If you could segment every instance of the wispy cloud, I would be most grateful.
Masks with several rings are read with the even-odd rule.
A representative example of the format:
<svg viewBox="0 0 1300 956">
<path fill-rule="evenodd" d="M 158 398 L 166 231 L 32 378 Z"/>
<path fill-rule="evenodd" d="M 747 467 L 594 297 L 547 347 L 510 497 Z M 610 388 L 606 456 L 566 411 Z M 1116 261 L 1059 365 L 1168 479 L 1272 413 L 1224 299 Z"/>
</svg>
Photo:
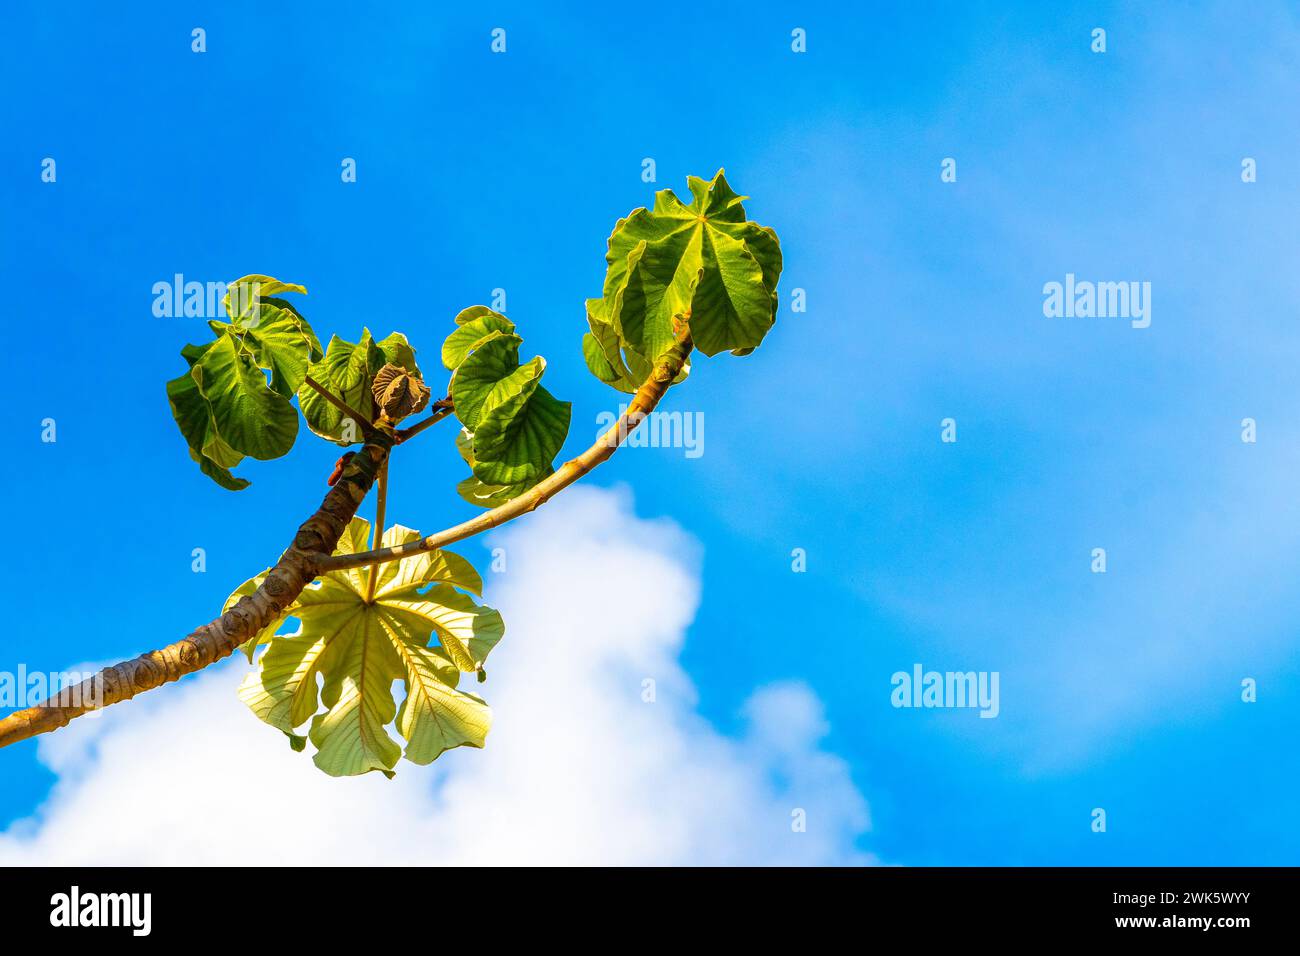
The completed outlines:
<svg viewBox="0 0 1300 956">
<path fill-rule="evenodd" d="M 757 689 L 745 705 L 746 729 L 738 739 L 722 735 L 696 713 L 694 688 L 678 659 L 698 602 L 697 544 L 672 523 L 636 518 L 627 493 L 577 489 L 489 543 L 502 549 L 507 571 L 489 577 L 490 598 L 503 608 L 510 630 L 489 664 L 490 679 L 482 688 L 495 709 L 495 725 L 484 751 L 452 751 L 430 769 L 400 763 L 398 778 L 329 779 L 252 717 L 235 698 L 239 658 L 178 686 L 108 710 L 98 721 L 82 720 L 41 742 L 40 758 L 60 778 L 45 806 L 0 836 L 2 864 L 483 864 L 870 863 L 854 844 L 868 826 L 867 808 L 843 760 L 818 746 L 828 729 L 821 703 L 806 685 L 789 681 Z"/>
</svg>

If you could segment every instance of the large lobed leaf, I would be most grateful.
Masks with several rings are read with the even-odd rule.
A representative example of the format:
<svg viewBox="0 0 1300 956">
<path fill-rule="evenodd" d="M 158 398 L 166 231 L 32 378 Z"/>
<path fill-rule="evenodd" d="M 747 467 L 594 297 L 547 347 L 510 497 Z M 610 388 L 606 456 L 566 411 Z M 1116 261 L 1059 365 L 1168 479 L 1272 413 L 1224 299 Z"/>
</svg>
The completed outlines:
<svg viewBox="0 0 1300 956">
<path fill-rule="evenodd" d="M 297 413 L 290 402 L 310 363 L 321 358 L 320 344 L 306 320 L 285 300 L 272 297 L 279 292 L 306 293 L 304 287 L 284 283 L 266 276 L 252 275 L 231 282 L 224 302 L 230 321 L 209 321 L 216 340 L 203 345 L 187 345 L 181 352 L 190 367 L 185 374 L 166 383 L 171 412 L 202 472 L 227 489 L 240 491 L 250 483 L 230 473 L 246 456 L 265 461 L 285 455 L 294 444 L 298 429 Z"/>
<path fill-rule="evenodd" d="M 657 359 L 675 340 L 674 318 L 689 315 L 689 327 L 696 348 L 709 357 L 725 350 L 744 355 L 758 346 L 774 322 L 782 257 L 775 231 L 747 220 L 740 196 L 733 192 L 720 169 L 711 182 L 688 176 L 692 202 L 684 205 L 671 190 L 659 190 L 653 210 L 638 209 L 618 222 L 608 242 L 606 278 L 601 298 L 587 301 L 589 332 L 584 336 L 583 350 L 589 369 L 604 382 L 626 392 L 636 391 Z"/>
<path fill-rule="evenodd" d="M 248 642 L 250 656 L 257 645 L 268 645 L 240 689 L 240 696 L 259 718 L 283 731 L 298 750 L 306 744 L 296 731 L 310 720 L 309 738 L 316 748 L 316 766 L 335 777 L 377 770 L 390 776 L 399 757 L 426 765 L 448 749 L 464 745 L 482 748 L 490 723 L 490 710 L 483 700 L 456 688 L 462 672 L 476 672 L 482 680 L 484 659 L 504 634 L 499 612 L 477 604 L 469 594 L 481 594 L 482 582 L 470 564 L 450 551 L 435 551 L 379 566 L 373 603 L 365 602 L 371 567 L 331 572 L 303 592 L 281 617 Z M 370 524 L 354 517 L 340 542 L 338 554 L 366 551 Z M 383 534 L 382 545 L 391 546 L 418 539 L 418 531 L 394 525 Z M 264 574 L 245 583 L 228 599 L 227 608 L 257 587 Z M 274 634 L 289 616 L 300 620 L 300 629 L 290 634 Z M 391 687 L 400 680 L 405 692 L 399 707 Z M 387 730 L 391 724 L 405 742 L 404 751 Z"/>
<path fill-rule="evenodd" d="M 572 404 L 558 400 L 540 384 L 546 361 L 539 356 L 521 365 L 518 353 L 522 340 L 508 318 L 481 305 L 462 311 L 456 318 L 457 328 L 447 337 L 442 350 L 443 363 L 453 371 L 450 390 L 456 414 L 465 429 L 457 444 L 473 475 L 459 484 L 458 491 L 466 501 L 491 508 L 524 491 L 553 472 L 553 462 L 568 433 Z"/>
</svg>

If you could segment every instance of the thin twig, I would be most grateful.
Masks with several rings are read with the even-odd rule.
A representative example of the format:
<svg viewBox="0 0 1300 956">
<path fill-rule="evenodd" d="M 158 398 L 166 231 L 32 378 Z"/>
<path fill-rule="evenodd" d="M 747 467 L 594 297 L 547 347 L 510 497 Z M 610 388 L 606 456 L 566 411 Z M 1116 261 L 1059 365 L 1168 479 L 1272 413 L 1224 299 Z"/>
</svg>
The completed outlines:
<svg viewBox="0 0 1300 956">
<path fill-rule="evenodd" d="M 396 433 L 395 445 L 406 441 L 433 425 L 451 415 L 454 409 L 450 396 L 435 402 L 432 407 L 433 414 L 415 425 L 405 429 L 399 429 Z"/>
</svg>

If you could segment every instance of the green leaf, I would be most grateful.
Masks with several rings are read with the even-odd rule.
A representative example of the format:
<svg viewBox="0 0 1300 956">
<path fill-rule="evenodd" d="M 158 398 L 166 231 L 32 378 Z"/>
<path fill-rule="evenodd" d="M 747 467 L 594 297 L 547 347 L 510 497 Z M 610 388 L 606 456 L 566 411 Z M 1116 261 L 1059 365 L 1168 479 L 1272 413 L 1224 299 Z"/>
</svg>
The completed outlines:
<svg viewBox="0 0 1300 956">
<path fill-rule="evenodd" d="M 383 358 L 368 329 L 364 329 L 360 341 L 354 344 L 334 335 L 329 342 L 323 360 L 310 366 L 308 374 L 328 391 L 369 420 L 373 419 L 373 398 L 370 390 L 373 375 L 383 363 Z M 350 430 L 344 428 L 345 414 L 313 388 L 304 384 L 298 390 L 299 405 L 309 427 L 315 434 L 344 445 L 362 441 L 364 422 L 354 422 Z"/>
<path fill-rule="evenodd" d="M 200 393 L 210 406 L 212 423 L 221 440 L 235 452 L 260 460 L 270 460 L 286 454 L 293 445 L 298 429 L 298 414 L 287 398 L 269 388 L 264 374 L 250 354 L 239 346 L 233 336 L 223 334 L 194 364 L 190 371 Z"/>
<path fill-rule="evenodd" d="M 442 348 L 442 361 L 447 369 L 454 370 L 460 365 L 472 350 L 476 348 L 494 332 L 514 333 L 515 325 L 503 316 L 490 310 L 472 317 L 462 322 L 461 317 L 472 310 L 467 309 L 457 317 L 458 328 L 447 337 Z M 483 305 L 470 309 L 487 309 Z"/>
<path fill-rule="evenodd" d="M 624 353 L 651 365 L 674 340 L 673 318 L 689 314 L 689 327 L 696 347 L 706 355 L 757 348 L 774 321 L 777 302 L 776 288 L 783 262 L 775 231 L 747 220 L 740 196 L 732 192 L 721 169 L 711 181 L 688 177 L 693 202 L 684 205 L 670 189 L 657 192 L 654 210 L 638 209 L 619 222 L 610 238 L 602 309 L 588 311 L 593 333 L 614 373 L 622 372 L 606 337 L 597 326 L 614 330 Z M 605 368 L 593 367 L 599 378 Z M 626 384 L 623 377 L 609 384 Z"/>
<path fill-rule="evenodd" d="M 613 324 L 622 341 L 629 344 L 631 351 L 651 362 L 673 344 L 675 336 L 673 319 L 688 312 L 704 270 L 702 229 L 688 229 L 653 244 L 641 239 L 627 254 L 621 282 L 613 292 L 619 302 L 609 308 Z"/>
<path fill-rule="evenodd" d="M 403 368 L 417 377 L 422 377 L 415 358 L 415 352 L 402 333 L 395 332 L 375 344 L 384 360 L 380 364 L 380 368 L 384 364 L 392 364 Z M 375 368 L 371 374 L 372 379 L 379 369 Z"/>
<path fill-rule="evenodd" d="M 487 655 L 503 637 L 504 627 L 499 612 L 478 605 L 467 595 L 459 592 L 447 584 L 435 584 L 422 594 L 412 593 L 408 596 L 390 595 L 384 599 L 385 608 L 394 619 L 401 620 L 416 628 L 432 623 L 443 652 L 461 671 L 472 672 L 479 669 Z"/>
<path fill-rule="evenodd" d="M 479 698 L 453 689 L 450 680 L 455 670 L 440 651 L 423 647 L 411 641 L 395 641 L 394 645 L 404 666 L 406 695 L 396 715 L 398 732 L 408 741 L 405 757 L 418 765 L 427 765 L 448 749 L 466 744 L 480 748 L 490 727 L 490 711 Z"/>
<path fill-rule="evenodd" d="M 588 299 L 586 305 L 590 332 L 583 336 L 583 354 L 588 367 L 597 378 L 621 391 L 633 394 L 644 379 L 644 374 L 639 381 L 636 375 L 628 366 L 618 333 L 608 321 L 604 299 Z"/>
<path fill-rule="evenodd" d="M 403 750 L 386 729 L 392 723 L 406 743 L 404 757 L 426 765 L 447 749 L 463 745 L 481 747 L 490 726 L 490 710 L 480 698 L 456 689 L 461 671 L 482 672 L 483 661 L 501 638 L 505 628 L 497 611 L 478 605 L 466 592 L 481 592 L 482 581 L 467 561 L 447 551 L 438 551 L 379 566 L 373 603 L 365 601 L 371 570 L 370 566 L 328 573 L 306 590 L 273 627 L 292 615 L 301 622 L 297 633 L 274 636 L 240 689 L 240 697 L 261 719 L 290 735 L 309 720 L 316 765 L 333 776 L 352 775 L 374 770 L 390 774 Z M 368 548 L 369 524 L 355 517 L 340 541 L 339 554 L 357 553 Z M 383 547 L 417 540 L 419 533 L 396 525 L 383 534 Z M 400 679 L 406 692 L 399 709 L 391 687 Z M 232 594 L 231 602 L 256 587 L 256 577 Z"/>
<path fill-rule="evenodd" d="M 493 507 L 518 495 L 553 472 L 553 461 L 567 437 L 572 405 L 558 400 L 540 384 L 546 361 L 539 356 L 521 366 L 518 353 L 522 340 L 511 321 L 483 306 L 475 306 L 457 315 L 457 327 L 443 344 L 443 363 L 454 369 L 449 391 L 457 417 L 466 428 L 456 443 L 473 474 L 456 488 L 463 499 L 482 507 Z"/>
<path fill-rule="evenodd" d="M 527 483 L 508 485 L 489 485 L 472 474 L 457 484 L 457 493 L 466 501 L 482 508 L 494 508 L 512 499 L 527 490 L 531 485 Z M 463 428 L 456 438 L 456 448 L 473 472 L 476 463 L 473 454 L 473 446 L 472 433 Z M 552 471 L 548 469 L 541 477 L 547 477 Z"/>
<path fill-rule="evenodd" d="M 206 460 L 221 470 L 235 467 L 241 462 L 244 456 L 230 448 L 222 439 L 213 420 L 210 402 L 205 399 L 192 375 L 188 373 L 168 382 L 166 386 L 169 404 L 174 418 L 196 461 Z"/>
<path fill-rule="evenodd" d="M 228 490 L 237 491 L 243 490 L 251 484 L 247 479 L 233 476 L 230 471 L 190 448 L 189 451 L 191 458 L 199 464 L 201 472 L 209 477 L 222 487 Z"/>
<path fill-rule="evenodd" d="M 494 508 L 509 501 L 528 489 L 528 485 L 512 486 L 498 486 L 486 484 L 472 474 L 458 483 L 456 489 L 459 496 L 468 503 L 487 509 Z"/>
<path fill-rule="evenodd" d="M 462 325 L 481 317 L 488 315 L 498 315 L 490 308 L 483 305 L 474 305 L 463 310 L 456 316 L 454 321 L 458 325 Z"/>
<path fill-rule="evenodd" d="M 251 347 L 258 366 L 272 372 L 271 388 L 290 399 L 302 384 L 310 364 L 322 359 L 322 351 L 315 333 L 303 318 L 289 303 L 279 299 L 263 299 L 256 325 L 245 325 L 243 336 L 245 343 Z"/>
<path fill-rule="evenodd" d="M 534 387 L 505 398 L 485 411 L 474 434 L 476 464 L 473 475 L 485 483 L 495 485 L 535 484 L 552 471 L 551 464 L 565 441 L 570 423 L 571 404 L 557 399 L 534 381 Z"/>
<path fill-rule="evenodd" d="M 325 633 L 304 656 L 318 659 L 323 678 L 321 700 L 326 712 L 313 716 L 308 737 L 317 750 L 313 762 L 331 776 L 355 775 L 372 770 L 392 770 L 402 752 L 384 728 L 396 715 L 396 704 L 389 688 L 404 670 L 393 645 L 402 641 L 392 637 L 377 617 L 362 606 L 349 613 L 339 613 L 320 623 Z"/>
<path fill-rule="evenodd" d="M 309 366 L 308 374 L 329 392 L 370 421 L 376 416 L 372 388 L 375 376 L 386 363 L 397 365 L 419 376 L 414 351 L 403 334 L 395 333 L 376 343 L 368 329 L 364 329 L 360 341 L 354 344 L 335 336 L 331 338 L 323 359 Z M 365 440 L 361 421 L 357 422 L 349 429 L 344 427 L 346 415 L 311 386 L 304 384 L 298 388 L 299 405 L 310 430 L 321 437 L 345 446 Z"/>
<path fill-rule="evenodd" d="M 229 472 L 247 456 L 265 460 L 283 455 L 291 448 L 298 431 L 297 414 L 290 402 L 310 363 L 321 358 L 319 342 L 307 321 L 285 300 L 268 297 L 277 292 L 306 292 L 305 288 L 260 275 L 245 276 L 228 285 L 224 303 L 231 322 L 212 320 L 208 323 L 217 340 L 203 345 L 188 344 L 181 350 L 190 372 L 167 383 L 168 400 L 174 417 L 200 470 L 226 489 L 241 490 L 250 484 Z M 269 388 L 263 370 L 272 373 Z"/>
<path fill-rule="evenodd" d="M 223 305 L 232 322 L 243 322 L 255 314 L 255 307 L 260 300 L 287 292 L 307 294 L 306 288 L 300 285 L 284 282 L 269 276 L 255 274 L 242 277 L 228 284 L 226 293 L 223 298 Z"/>
<path fill-rule="evenodd" d="M 583 355 L 590 371 L 603 382 L 614 386 L 625 391 L 629 390 L 622 375 L 616 371 L 593 333 L 589 332 L 583 335 L 582 345 Z"/>
<path fill-rule="evenodd" d="M 476 427 L 484 407 L 533 384 L 540 373 L 540 366 L 533 364 L 533 368 L 519 366 L 518 349 L 523 340 L 517 335 L 498 331 L 491 333 L 460 363 L 452 379 L 450 391 L 457 416 L 463 424 L 472 429 Z"/>
<path fill-rule="evenodd" d="M 230 474 L 230 469 L 242 462 L 244 455 L 230 447 L 218 431 L 212 405 L 199 389 L 199 385 L 191 371 L 168 382 L 166 390 L 173 417 L 190 449 L 190 457 L 199 465 L 199 470 L 225 489 L 240 492 L 249 485 L 247 480 Z M 192 368 L 213 347 L 213 343 L 203 346 L 187 346 L 181 352 Z"/>
</svg>

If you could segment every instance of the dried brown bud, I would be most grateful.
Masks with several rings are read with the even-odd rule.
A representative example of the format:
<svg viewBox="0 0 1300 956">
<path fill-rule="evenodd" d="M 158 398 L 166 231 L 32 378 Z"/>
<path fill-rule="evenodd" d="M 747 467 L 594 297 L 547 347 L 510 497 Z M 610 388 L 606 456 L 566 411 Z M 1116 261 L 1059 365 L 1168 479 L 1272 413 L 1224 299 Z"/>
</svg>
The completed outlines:
<svg viewBox="0 0 1300 956">
<path fill-rule="evenodd" d="M 418 378 L 401 367 L 390 363 L 383 366 L 376 375 L 372 387 L 373 396 L 377 406 L 390 421 L 396 422 L 425 408 L 430 398 L 430 389 Z"/>
</svg>

